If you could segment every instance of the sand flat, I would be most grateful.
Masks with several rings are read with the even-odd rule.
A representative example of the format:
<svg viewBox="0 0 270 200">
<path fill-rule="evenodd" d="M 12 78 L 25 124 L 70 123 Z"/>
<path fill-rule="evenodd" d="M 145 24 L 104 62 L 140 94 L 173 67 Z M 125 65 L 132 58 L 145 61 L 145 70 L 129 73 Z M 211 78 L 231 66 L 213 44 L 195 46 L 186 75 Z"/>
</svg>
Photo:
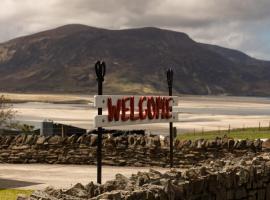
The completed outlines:
<svg viewBox="0 0 270 200">
<path fill-rule="evenodd" d="M 93 98 L 93 96 L 88 95 L 68 94 L 45 94 L 47 93 L 41 94 L 36 94 L 28 93 L 30 94 L 16 93 L 0 93 L 0 95 L 4 95 L 5 97 L 9 99 L 13 102 L 43 102 L 56 103 L 60 103 L 83 102 L 83 103 L 88 102 L 92 102 Z"/>
<path fill-rule="evenodd" d="M 191 132 L 195 131 L 198 132 L 210 130 L 228 129 L 229 125 L 232 128 L 252 127 L 260 125 L 265 126 L 269 126 L 270 118 L 270 98 L 242 97 L 207 96 L 181 96 L 179 99 L 179 105 L 174 109 L 177 109 L 179 113 L 179 122 L 173 124 L 178 128 L 178 133 Z M 92 129 L 94 116 L 97 114 L 97 110 L 88 103 L 60 103 L 29 102 L 27 103 L 18 103 L 14 104 L 14 109 L 18 111 L 17 115 L 17 119 L 25 123 L 35 124 L 38 128 L 44 119 L 50 119 L 56 122 L 68 124 L 88 129 Z M 168 135 L 168 123 L 159 124 L 151 124 L 131 126 L 112 127 L 112 128 L 127 129 L 144 129 L 152 133 Z M 81 95 L 74 96 L 64 95 L 64 99 L 74 98 L 81 99 L 93 99 L 93 96 Z M 61 100 L 61 95 L 52 96 Z M 34 100 L 40 95 L 34 95 L 32 100 Z"/>
</svg>

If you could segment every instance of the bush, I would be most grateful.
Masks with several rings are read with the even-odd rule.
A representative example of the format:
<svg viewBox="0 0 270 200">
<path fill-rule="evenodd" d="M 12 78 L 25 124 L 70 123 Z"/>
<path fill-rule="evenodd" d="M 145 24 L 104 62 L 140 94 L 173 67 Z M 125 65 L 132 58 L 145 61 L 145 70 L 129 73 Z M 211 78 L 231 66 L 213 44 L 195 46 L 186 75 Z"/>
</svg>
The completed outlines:
<svg viewBox="0 0 270 200">
<path fill-rule="evenodd" d="M 11 127 L 12 125 L 12 121 L 15 117 L 16 111 L 13 110 L 12 105 L 10 102 L 9 98 L 8 100 L 4 95 L 1 95 L 0 98 L 0 128 L 7 127 Z"/>
</svg>

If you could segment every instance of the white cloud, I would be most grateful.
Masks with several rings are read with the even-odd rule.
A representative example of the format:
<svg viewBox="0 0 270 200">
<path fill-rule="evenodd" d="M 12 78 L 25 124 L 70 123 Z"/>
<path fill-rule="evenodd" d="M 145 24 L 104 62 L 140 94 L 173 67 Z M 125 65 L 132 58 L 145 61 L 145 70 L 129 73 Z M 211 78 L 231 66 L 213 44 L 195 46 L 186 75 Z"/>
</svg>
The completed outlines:
<svg viewBox="0 0 270 200">
<path fill-rule="evenodd" d="M 266 36 L 269 32 L 270 18 L 270 0 L 167 0 L 82 0 L 48 0 L 44 1 L 26 0 L 2 0 L 0 10 L 0 41 L 5 41 L 19 36 L 37 32 L 43 30 L 70 23 L 77 23 L 106 28 L 117 29 L 147 26 L 153 26 L 181 31 L 185 32 L 197 41 L 221 45 L 242 50 L 253 55 L 270 59 L 270 47 L 269 40 L 261 37 L 262 31 Z"/>
</svg>

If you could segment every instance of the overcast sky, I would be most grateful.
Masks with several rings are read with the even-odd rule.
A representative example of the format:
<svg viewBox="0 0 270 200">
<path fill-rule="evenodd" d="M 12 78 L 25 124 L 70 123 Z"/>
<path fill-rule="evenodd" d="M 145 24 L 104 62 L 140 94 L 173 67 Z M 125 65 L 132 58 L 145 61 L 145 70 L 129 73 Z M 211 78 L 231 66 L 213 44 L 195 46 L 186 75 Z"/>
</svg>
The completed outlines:
<svg viewBox="0 0 270 200">
<path fill-rule="evenodd" d="M 197 41 L 214 44 L 241 50 L 257 58 L 266 59 L 270 60 L 270 0 L 1 0 L 0 15 L 0 43 L 12 38 L 33 33 L 63 25 L 73 23 L 77 23 L 112 29 L 119 29 L 139 27 L 151 26 L 175 30 L 187 33 L 190 37 Z"/>
</svg>

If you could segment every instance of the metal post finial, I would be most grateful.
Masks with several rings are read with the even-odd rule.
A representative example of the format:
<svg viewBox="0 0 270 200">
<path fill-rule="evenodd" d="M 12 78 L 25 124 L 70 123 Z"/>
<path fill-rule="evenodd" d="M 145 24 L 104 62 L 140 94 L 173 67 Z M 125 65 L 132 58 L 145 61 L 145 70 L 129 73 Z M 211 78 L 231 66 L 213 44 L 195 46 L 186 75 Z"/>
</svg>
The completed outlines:
<svg viewBox="0 0 270 200">
<path fill-rule="evenodd" d="M 102 82 L 104 81 L 104 77 L 106 73 L 106 66 L 105 62 L 97 61 L 95 65 L 95 70 L 97 78 L 97 81 L 102 81 Z"/>
</svg>

